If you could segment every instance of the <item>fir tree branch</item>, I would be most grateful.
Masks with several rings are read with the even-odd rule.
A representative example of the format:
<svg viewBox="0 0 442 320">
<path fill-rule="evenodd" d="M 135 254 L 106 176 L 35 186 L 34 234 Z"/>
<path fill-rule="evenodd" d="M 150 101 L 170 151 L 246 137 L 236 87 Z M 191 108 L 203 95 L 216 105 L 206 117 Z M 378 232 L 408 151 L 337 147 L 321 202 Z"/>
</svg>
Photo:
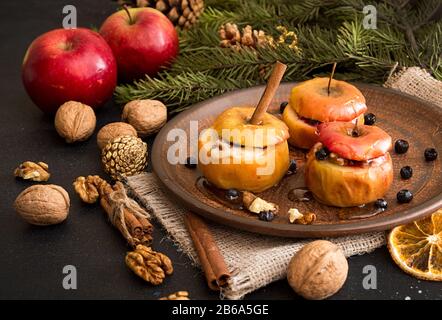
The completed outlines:
<svg viewBox="0 0 442 320">
<path fill-rule="evenodd" d="M 180 31 L 180 55 L 169 70 L 163 71 L 154 79 L 148 77 L 135 83 L 118 87 L 116 91 L 117 102 L 122 103 L 135 99 L 159 99 L 167 104 L 170 112 L 179 112 L 192 104 L 236 88 L 244 88 L 263 83 L 268 76 L 274 62 L 280 61 L 288 65 L 284 81 L 297 81 L 330 72 L 330 66 L 335 60 L 338 64 L 336 78 L 349 80 L 382 83 L 394 65 L 403 67 L 417 65 L 427 68 L 438 79 L 442 79 L 442 21 L 431 22 L 440 8 L 440 0 L 394 2 L 383 0 L 373 0 L 372 4 L 377 8 L 378 29 L 365 29 L 362 25 L 363 16 L 362 9 L 367 4 L 365 0 L 312 0 L 308 1 L 270 0 L 249 1 L 243 0 L 205 0 L 208 5 L 195 27 L 187 31 Z M 249 24 L 255 29 L 264 30 L 266 34 L 278 36 L 277 25 L 283 25 L 297 33 L 299 50 L 293 50 L 287 45 L 281 45 L 276 48 L 266 47 L 236 50 L 219 47 L 218 27 L 228 22 L 236 23 L 240 28 Z"/>
<path fill-rule="evenodd" d="M 157 99 L 163 101 L 168 107 L 170 113 L 180 112 L 190 105 L 195 103 L 223 93 L 232 89 L 249 87 L 257 84 L 252 81 L 247 80 L 225 79 L 219 79 L 203 73 L 190 71 L 179 75 L 173 75 L 167 72 L 162 72 L 160 77 L 153 79 L 147 76 L 146 78 L 135 82 L 131 85 L 126 85 L 118 86 L 115 93 L 116 97 L 116 102 L 122 104 L 135 99 Z"/>
</svg>

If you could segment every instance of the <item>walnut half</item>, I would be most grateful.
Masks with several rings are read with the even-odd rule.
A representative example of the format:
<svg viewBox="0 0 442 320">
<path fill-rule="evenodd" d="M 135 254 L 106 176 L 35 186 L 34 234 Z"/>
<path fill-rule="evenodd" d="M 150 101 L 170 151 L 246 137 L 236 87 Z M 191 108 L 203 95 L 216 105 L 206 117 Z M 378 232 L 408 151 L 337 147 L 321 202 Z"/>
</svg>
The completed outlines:
<svg viewBox="0 0 442 320">
<path fill-rule="evenodd" d="M 173 268 L 171 260 L 165 255 L 161 253 L 153 251 L 151 248 L 143 245 L 137 245 L 134 251 L 127 253 L 125 260 L 127 266 L 137 275 L 146 281 L 154 285 L 158 285 L 162 283 L 166 276 L 167 275 L 171 275 L 173 272 Z"/>
<path fill-rule="evenodd" d="M 46 163 L 42 162 L 35 163 L 30 161 L 25 161 L 16 168 L 14 172 L 14 177 L 19 177 L 25 180 L 29 180 L 39 182 L 48 181 L 50 177 L 50 173 L 48 171 L 48 166 Z"/>
</svg>

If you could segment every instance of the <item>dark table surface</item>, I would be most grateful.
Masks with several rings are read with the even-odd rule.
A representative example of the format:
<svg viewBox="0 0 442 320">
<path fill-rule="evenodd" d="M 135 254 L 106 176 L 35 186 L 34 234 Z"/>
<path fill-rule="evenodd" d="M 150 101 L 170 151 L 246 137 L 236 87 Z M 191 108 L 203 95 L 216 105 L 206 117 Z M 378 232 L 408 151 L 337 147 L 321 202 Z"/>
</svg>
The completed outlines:
<svg viewBox="0 0 442 320">
<path fill-rule="evenodd" d="M 179 290 L 188 290 L 193 299 L 218 299 L 218 293 L 210 291 L 200 270 L 192 266 L 189 259 L 169 240 L 158 225 L 155 231 L 153 247 L 171 257 L 176 272 L 161 285 L 156 287 L 149 286 L 130 272 L 124 265 L 124 258 L 127 247 L 120 234 L 111 227 L 99 206 L 83 205 L 73 191 L 72 182 L 79 175 L 97 174 L 105 176 L 101 168 L 95 134 L 89 141 L 75 145 L 67 145 L 56 133 L 51 119 L 44 116 L 33 104 L 25 92 L 20 79 L 20 67 L 26 48 L 35 37 L 49 30 L 61 27 L 64 1 L 2 1 L 0 5 L 1 18 L 0 35 L 1 42 L 0 59 L 1 69 L 0 86 L 1 93 L 0 108 L 0 238 L 0 298 L 7 299 L 154 299 Z M 349 258 L 349 276 L 343 288 L 332 299 L 442 299 L 442 284 L 418 280 L 405 274 L 393 262 L 384 246 L 370 254 Z M 32 183 L 14 179 L 12 172 L 17 165 L 26 160 L 43 161 L 49 164 L 52 175 L 50 182 L 64 187 L 71 195 L 71 207 L 68 221 L 59 225 L 41 228 L 29 225 L 17 216 L 12 208 L 13 201 L 20 192 Z M 68 2 L 76 6 L 78 13 L 78 25 L 84 27 L 98 27 L 117 7 L 109 0 L 77 0 Z M 281 280 L 246 296 L 250 299 L 297 299 L 286 281 Z M 119 120 L 121 108 L 110 102 L 97 112 L 97 129 L 107 123 Z M 74 290 L 64 290 L 62 285 L 63 275 L 62 270 L 65 265 L 74 265 L 78 273 L 78 288 Z M 363 267 L 371 264 L 377 269 L 377 289 L 365 290 L 362 285 L 364 277 Z"/>
</svg>

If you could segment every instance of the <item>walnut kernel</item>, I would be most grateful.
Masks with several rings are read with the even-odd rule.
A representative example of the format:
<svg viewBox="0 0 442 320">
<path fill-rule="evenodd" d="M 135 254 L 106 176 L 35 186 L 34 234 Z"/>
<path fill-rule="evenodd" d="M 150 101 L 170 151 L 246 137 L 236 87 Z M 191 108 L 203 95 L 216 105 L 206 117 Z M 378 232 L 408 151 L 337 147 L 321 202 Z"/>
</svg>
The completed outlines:
<svg viewBox="0 0 442 320">
<path fill-rule="evenodd" d="M 173 268 L 171 260 L 165 255 L 161 253 L 153 251 L 151 248 L 143 245 L 137 245 L 134 251 L 127 253 L 125 260 L 127 267 L 131 269 L 134 273 L 146 281 L 154 285 L 158 285 L 162 283 L 166 275 L 171 275 L 173 272 Z"/>
<path fill-rule="evenodd" d="M 189 295 L 190 294 L 186 291 L 179 291 L 164 297 L 163 297 L 158 300 L 190 300 Z"/>
<path fill-rule="evenodd" d="M 295 220 L 295 223 L 298 224 L 307 225 L 311 224 L 316 221 L 316 214 L 311 212 L 310 212 L 303 214 L 303 216 L 299 219 Z"/>
<path fill-rule="evenodd" d="M 243 203 L 244 205 L 250 212 L 258 214 L 263 211 L 270 211 L 274 213 L 275 214 L 277 213 L 279 209 L 277 205 L 273 203 L 267 201 L 259 197 L 258 197 L 252 193 L 244 190 L 243 195 Z"/>
<path fill-rule="evenodd" d="M 48 171 L 48 166 L 46 163 L 42 162 L 35 163 L 30 161 L 25 161 L 16 168 L 14 172 L 14 177 L 19 177 L 25 180 L 37 181 L 38 182 L 44 181 L 48 181 L 50 174 Z"/>
<path fill-rule="evenodd" d="M 303 214 L 299 212 L 299 210 L 295 208 L 292 208 L 288 210 L 289 218 L 290 223 L 295 223 L 295 221 L 302 218 L 303 216 Z"/>
</svg>

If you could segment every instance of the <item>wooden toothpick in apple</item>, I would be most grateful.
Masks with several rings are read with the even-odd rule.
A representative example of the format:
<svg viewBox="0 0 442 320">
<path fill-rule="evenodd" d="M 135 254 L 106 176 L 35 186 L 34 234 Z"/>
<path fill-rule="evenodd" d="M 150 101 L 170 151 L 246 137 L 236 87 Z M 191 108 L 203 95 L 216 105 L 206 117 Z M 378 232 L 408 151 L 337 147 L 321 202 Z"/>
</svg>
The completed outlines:
<svg viewBox="0 0 442 320">
<path fill-rule="evenodd" d="M 360 119 L 356 119 L 355 124 L 354 122 L 354 127 L 353 127 L 351 135 L 353 136 L 351 137 L 358 137 L 359 135 L 358 120 Z"/>
<path fill-rule="evenodd" d="M 329 97 L 330 93 L 330 88 L 331 82 L 333 78 L 337 64 L 335 61 L 333 64 L 332 71 L 330 75 L 327 89 L 328 95 Z"/>
</svg>

